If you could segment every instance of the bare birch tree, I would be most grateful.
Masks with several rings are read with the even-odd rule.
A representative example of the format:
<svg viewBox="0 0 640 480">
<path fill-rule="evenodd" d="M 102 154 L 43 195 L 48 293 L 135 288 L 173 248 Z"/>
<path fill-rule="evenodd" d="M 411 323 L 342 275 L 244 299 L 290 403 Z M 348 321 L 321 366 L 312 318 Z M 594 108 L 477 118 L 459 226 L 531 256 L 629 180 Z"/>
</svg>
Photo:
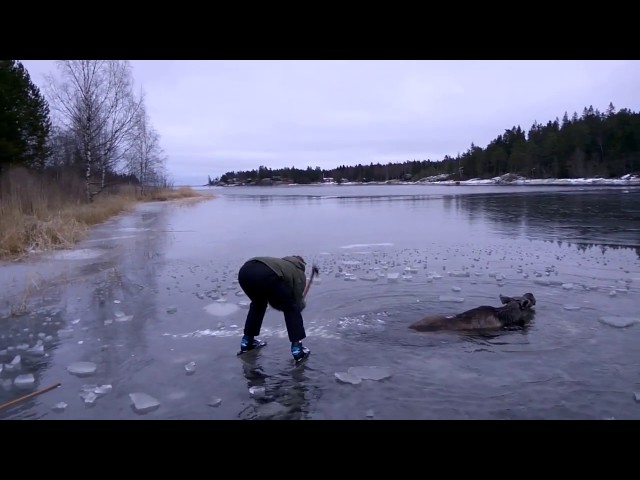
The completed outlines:
<svg viewBox="0 0 640 480">
<path fill-rule="evenodd" d="M 138 112 L 143 103 L 142 95 L 137 99 L 133 92 L 133 79 L 129 62 L 116 60 L 63 60 L 58 62 L 61 79 L 48 75 L 47 93 L 57 119 L 75 135 L 81 146 L 81 154 L 84 165 L 86 194 L 89 201 L 106 187 L 106 176 L 109 171 L 114 171 L 128 149 L 127 141 Z"/>
<path fill-rule="evenodd" d="M 158 181 L 164 174 L 164 166 L 165 162 L 164 153 L 160 146 L 160 138 L 158 133 L 152 126 L 148 115 L 143 105 L 138 111 L 130 139 L 131 145 L 127 155 L 127 162 L 129 174 L 135 176 L 140 183 L 141 189 L 141 193 L 144 194 L 147 187 L 153 186 L 157 186 Z"/>
</svg>

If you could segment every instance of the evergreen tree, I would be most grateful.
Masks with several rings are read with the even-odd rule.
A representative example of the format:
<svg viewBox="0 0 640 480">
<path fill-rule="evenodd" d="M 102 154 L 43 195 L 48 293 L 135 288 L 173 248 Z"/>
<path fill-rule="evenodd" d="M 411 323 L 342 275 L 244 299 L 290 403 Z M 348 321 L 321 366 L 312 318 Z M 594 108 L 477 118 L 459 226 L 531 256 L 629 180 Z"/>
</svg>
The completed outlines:
<svg viewBox="0 0 640 480">
<path fill-rule="evenodd" d="M 20 165 L 28 168 L 43 169 L 50 153 L 48 140 L 51 130 L 51 121 L 49 115 L 49 106 L 37 87 L 31 80 L 27 71 L 19 61 L 13 60 L 0 60 L 0 172 L 11 165 Z"/>
</svg>

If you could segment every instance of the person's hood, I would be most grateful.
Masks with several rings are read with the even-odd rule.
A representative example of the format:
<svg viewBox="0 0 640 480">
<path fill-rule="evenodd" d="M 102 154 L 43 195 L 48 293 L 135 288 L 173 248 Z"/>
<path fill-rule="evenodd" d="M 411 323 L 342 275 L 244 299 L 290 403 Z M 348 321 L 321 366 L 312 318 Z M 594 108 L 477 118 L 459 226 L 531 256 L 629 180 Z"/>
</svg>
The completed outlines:
<svg viewBox="0 0 640 480">
<path fill-rule="evenodd" d="M 303 257 L 295 256 L 285 256 L 287 257 L 283 257 L 283 259 L 292 263 L 298 268 L 304 272 L 305 270 L 306 264 L 302 258 Z"/>
</svg>

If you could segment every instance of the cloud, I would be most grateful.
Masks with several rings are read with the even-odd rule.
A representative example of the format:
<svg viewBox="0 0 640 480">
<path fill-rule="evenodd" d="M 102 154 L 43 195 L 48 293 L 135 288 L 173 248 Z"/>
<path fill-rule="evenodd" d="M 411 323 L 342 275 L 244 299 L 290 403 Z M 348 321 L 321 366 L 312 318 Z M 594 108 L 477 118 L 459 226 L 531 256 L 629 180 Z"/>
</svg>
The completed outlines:
<svg viewBox="0 0 640 480">
<path fill-rule="evenodd" d="M 636 87 L 640 82 L 640 61 L 561 61 L 557 60 L 481 61 L 440 60 L 436 61 L 315 61 L 162 61 L 132 60 L 136 82 L 146 91 L 146 105 L 153 124 L 161 136 L 161 143 L 168 157 L 168 170 L 178 183 L 220 175 L 230 170 L 254 169 L 261 165 L 332 168 L 341 165 L 429 158 L 435 160 L 465 151 L 472 143 L 484 147 L 507 128 L 518 125 L 527 131 L 535 121 L 544 123 L 590 105 L 603 111 L 611 101 L 618 108 L 629 108 L 637 112 L 640 102 Z M 36 83 L 42 82 L 42 73 L 53 70 L 53 61 L 23 61 Z"/>
</svg>

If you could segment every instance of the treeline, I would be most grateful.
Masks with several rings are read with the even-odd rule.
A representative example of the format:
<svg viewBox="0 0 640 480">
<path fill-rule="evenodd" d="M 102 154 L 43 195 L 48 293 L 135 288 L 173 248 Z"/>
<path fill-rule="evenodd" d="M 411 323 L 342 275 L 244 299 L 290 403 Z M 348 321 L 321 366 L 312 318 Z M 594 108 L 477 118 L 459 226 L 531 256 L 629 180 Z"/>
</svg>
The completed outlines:
<svg viewBox="0 0 640 480">
<path fill-rule="evenodd" d="M 397 163 L 342 166 L 332 169 L 310 168 L 302 169 L 292 168 L 272 169 L 261 165 L 257 170 L 227 172 L 218 179 L 209 179 L 209 184 L 239 182 L 265 183 L 264 179 L 274 178 L 301 184 L 319 182 L 328 177 L 340 182 L 345 180 L 359 182 L 367 181 L 382 182 L 392 180 L 419 180 L 426 177 L 445 175 L 461 180 L 476 178 L 486 179 L 510 173 L 530 178 L 577 178 L 592 177 L 615 178 L 630 173 L 637 173 L 640 169 L 640 114 L 627 109 L 616 110 L 611 102 L 605 113 L 591 107 L 585 108 L 580 117 L 575 111 L 571 117 L 565 112 L 563 118 L 550 121 L 545 125 L 535 122 L 527 133 L 519 126 L 508 129 L 493 140 L 484 149 L 472 144 L 467 151 L 454 157 L 447 156 L 439 160 L 416 160 Z"/>
<path fill-rule="evenodd" d="M 165 158 L 156 132 L 145 109 L 143 92 L 135 93 L 131 64 L 126 60 L 65 60 L 57 62 L 58 75 L 49 74 L 46 79 L 46 91 L 42 92 L 31 80 L 29 74 L 19 60 L 0 60 L 0 177 L 13 167 L 22 167 L 30 171 L 44 173 L 52 181 L 77 177 L 82 178 L 85 198 L 89 201 L 114 183 L 133 183 L 143 188 L 150 186 L 168 186 Z"/>
</svg>

